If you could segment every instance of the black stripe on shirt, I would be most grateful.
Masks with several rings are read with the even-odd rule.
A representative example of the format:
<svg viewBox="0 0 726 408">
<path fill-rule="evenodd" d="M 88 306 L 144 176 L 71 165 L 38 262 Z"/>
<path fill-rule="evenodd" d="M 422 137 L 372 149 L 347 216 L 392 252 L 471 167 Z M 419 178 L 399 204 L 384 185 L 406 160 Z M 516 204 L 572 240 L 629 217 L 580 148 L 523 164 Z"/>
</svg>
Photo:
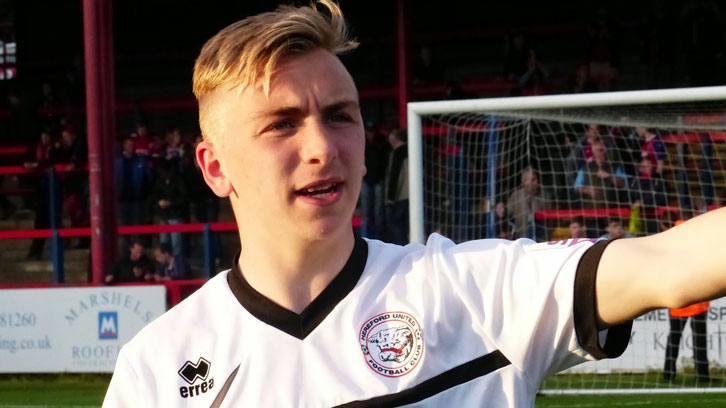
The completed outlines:
<svg viewBox="0 0 726 408">
<path fill-rule="evenodd" d="M 396 393 L 384 395 L 365 400 L 359 400 L 340 405 L 334 408 L 396 407 L 416 403 L 436 395 L 442 392 L 490 373 L 511 364 L 509 360 L 498 350 L 460 365 L 427 380 L 411 388 Z"/>
<path fill-rule="evenodd" d="M 576 273 L 574 288 L 574 323 L 576 335 L 580 345 L 596 359 L 613 358 L 620 356 L 628 346 L 632 327 L 632 321 L 625 322 L 608 328 L 606 343 L 601 347 L 599 340 L 596 286 L 597 269 L 603 252 L 612 240 L 598 241 L 584 253 L 579 262 Z"/>
</svg>

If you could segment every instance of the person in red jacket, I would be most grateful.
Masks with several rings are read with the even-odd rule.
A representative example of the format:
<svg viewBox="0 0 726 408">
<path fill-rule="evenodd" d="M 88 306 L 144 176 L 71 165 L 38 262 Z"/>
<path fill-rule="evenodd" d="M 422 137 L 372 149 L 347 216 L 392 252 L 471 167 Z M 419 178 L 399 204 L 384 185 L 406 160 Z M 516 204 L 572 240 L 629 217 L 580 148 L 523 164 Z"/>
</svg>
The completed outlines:
<svg viewBox="0 0 726 408">
<path fill-rule="evenodd" d="M 687 322 L 690 317 L 693 340 L 693 348 L 697 382 L 706 383 L 710 382 L 709 365 L 707 353 L 707 330 L 706 321 L 709 308 L 709 302 L 702 302 L 678 309 L 670 309 L 670 329 L 666 349 L 666 355 L 664 369 L 664 379 L 667 381 L 673 381 L 676 376 L 676 364 L 678 356 L 681 336 Z M 676 221 L 674 227 L 686 221 L 681 219 Z"/>
</svg>

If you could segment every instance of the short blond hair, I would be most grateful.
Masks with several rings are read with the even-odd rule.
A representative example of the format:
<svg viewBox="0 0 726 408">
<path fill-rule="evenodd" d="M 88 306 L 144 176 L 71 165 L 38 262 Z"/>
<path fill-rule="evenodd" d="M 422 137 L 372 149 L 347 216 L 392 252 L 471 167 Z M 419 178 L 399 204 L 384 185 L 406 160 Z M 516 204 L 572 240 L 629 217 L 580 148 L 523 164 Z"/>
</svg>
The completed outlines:
<svg viewBox="0 0 726 408">
<path fill-rule="evenodd" d="M 317 49 L 325 49 L 337 55 L 353 50 L 358 46 L 357 42 L 350 38 L 344 18 L 338 5 L 330 0 L 319 0 L 308 6 L 298 7 L 286 5 L 280 6 L 276 10 L 249 17 L 230 25 L 222 30 L 205 43 L 195 63 L 193 77 L 193 92 L 198 100 L 222 86 L 232 89 L 239 86 L 244 87 L 255 84 L 261 80 L 264 91 L 268 93 L 272 74 L 282 58 L 293 55 L 299 55 Z M 204 113 L 200 111 L 200 124 L 205 134 Z M 318 10 L 318 4 L 322 5 L 327 10 Z"/>
</svg>

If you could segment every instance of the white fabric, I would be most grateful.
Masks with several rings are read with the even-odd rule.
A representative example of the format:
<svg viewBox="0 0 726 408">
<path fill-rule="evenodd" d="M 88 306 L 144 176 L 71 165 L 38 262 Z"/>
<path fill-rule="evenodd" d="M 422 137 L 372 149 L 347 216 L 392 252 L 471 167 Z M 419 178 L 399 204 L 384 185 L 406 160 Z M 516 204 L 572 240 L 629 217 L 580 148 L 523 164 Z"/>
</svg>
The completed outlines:
<svg viewBox="0 0 726 408">
<path fill-rule="evenodd" d="M 589 241 L 535 244 L 531 241 L 479 240 L 458 245 L 434 233 L 425 246 L 412 244 L 404 247 L 368 240 L 368 262 L 357 285 L 303 341 L 256 319 L 237 300 L 227 284 L 227 272 L 220 273 L 190 297 L 144 328 L 134 339 L 123 347 L 103 407 L 209 407 L 231 372 L 240 367 L 222 406 L 279 407 L 329 407 L 357 400 L 364 400 L 405 390 L 454 367 L 499 349 L 512 364 L 440 393 L 411 406 L 443 406 L 532 407 L 537 387 L 546 375 L 582 362 L 590 356 L 578 345 L 573 325 L 574 278 L 580 256 L 593 244 Z M 388 312 L 403 312 L 415 319 L 423 330 L 423 352 L 416 365 L 404 375 L 389 378 L 372 369 L 361 349 L 360 330 L 371 317 Z M 196 364 L 201 356 L 211 364 L 206 382 L 213 378 L 213 386 L 193 397 L 182 398 L 180 388 L 191 386 L 177 373 L 186 361 Z M 392 332 L 381 330 L 378 338 Z"/>
</svg>

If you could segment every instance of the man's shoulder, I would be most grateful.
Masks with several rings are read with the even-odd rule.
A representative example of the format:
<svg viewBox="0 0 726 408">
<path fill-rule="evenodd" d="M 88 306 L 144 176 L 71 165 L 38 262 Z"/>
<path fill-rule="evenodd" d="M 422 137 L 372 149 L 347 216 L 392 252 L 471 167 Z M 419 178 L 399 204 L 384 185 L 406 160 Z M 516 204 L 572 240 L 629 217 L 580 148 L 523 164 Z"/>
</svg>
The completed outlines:
<svg viewBox="0 0 726 408">
<path fill-rule="evenodd" d="M 224 308 L 219 305 L 227 299 L 222 293 L 229 290 L 226 278 L 228 272 L 224 271 L 211 279 L 195 292 L 178 304 L 144 327 L 125 347 L 128 352 L 134 353 L 155 345 L 167 347 L 172 339 L 177 343 L 184 343 L 186 337 L 192 337 L 201 321 L 209 322 Z"/>
</svg>

